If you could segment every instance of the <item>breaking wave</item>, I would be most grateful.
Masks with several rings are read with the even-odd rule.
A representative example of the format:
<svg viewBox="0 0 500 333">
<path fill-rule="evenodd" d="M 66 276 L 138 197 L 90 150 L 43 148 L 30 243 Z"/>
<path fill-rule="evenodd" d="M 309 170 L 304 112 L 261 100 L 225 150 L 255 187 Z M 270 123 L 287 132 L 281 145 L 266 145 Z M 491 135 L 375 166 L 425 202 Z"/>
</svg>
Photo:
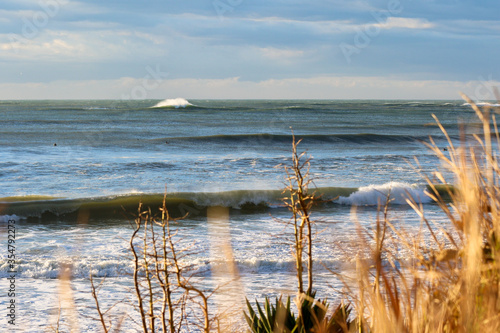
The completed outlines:
<svg viewBox="0 0 500 333">
<path fill-rule="evenodd" d="M 138 204 L 142 201 L 143 207 L 150 207 L 154 212 L 163 205 L 164 194 L 145 194 L 131 193 L 127 195 L 73 199 L 54 199 L 27 201 L 22 196 L 17 202 L 13 196 L 7 200 L 0 198 L 0 222 L 5 222 L 12 217 L 19 219 L 37 219 L 43 221 L 76 221 L 82 212 L 92 220 L 130 220 L 137 211 Z M 192 216 L 205 215 L 207 207 L 221 206 L 238 210 L 244 213 L 261 213 L 270 209 L 284 208 L 283 197 L 287 195 L 280 190 L 235 190 L 216 192 L 181 192 L 168 194 L 166 198 L 166 207 L 173 216 L 182 216 L 188 213 Z M 405 183 L 391 182 L 383 185 L 371 185 L 358 188 L 338 187 L 322 187 L 315 189 L 315 194 L 321 197 L 321 201 L 325 204 L 377 206 L 380 201 L 383 205 L 390 191 L 390 204 L 406 204 L 406 199 L 410 197 L 417 201 L 425 204 L 433 202 L 425 193 L 427 187 L 419 187 Z M 450 190 L 444 187 L 437 190 L 445 194 Z"/>
<path fill-rule="evenodd" d="M 374 206 L 381 204 L 382 206 L 386 203 L 388 196 L 390 204 L 407 204 L 407 199 L 412 199 L 418 203 L 431 203 L 432 199 L 425 194 L 425 188 L 419 188 L 414 185 L 406 184 L 408 183 L 392 182 L 381 185 L 371 185 L 359 188 L 358 190 L 347 197 L 342 196 L 338 198 L 338 203 L 345 205 Z"/>
<path fill-rule="evenodd" d="M 152 106 L 152 108 L 185 108 L 190 106 L 194 106 L 190 102 L 183 98 L 176 98 L 174 99 L 166 99 L 157 103 L 156 105 Z"/>
</svg>

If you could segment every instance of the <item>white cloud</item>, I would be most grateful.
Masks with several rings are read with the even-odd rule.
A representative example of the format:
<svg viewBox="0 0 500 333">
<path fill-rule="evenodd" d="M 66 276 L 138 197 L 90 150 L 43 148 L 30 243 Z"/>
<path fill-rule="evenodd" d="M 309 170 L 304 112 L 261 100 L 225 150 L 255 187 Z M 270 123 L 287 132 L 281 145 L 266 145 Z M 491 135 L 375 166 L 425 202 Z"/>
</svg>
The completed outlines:
<svg viewBox="0 0 500 333">
<path fill-rule="evenodd" d="M 432 23 L 425 19 L 419 18 L 412 18 L 396 17 L 390 16 L 383 22 L 378 22 L 373 18 L 373 22 L 358 23 L 352 20 L 320 20 L 316 21 L 306 20 L 300 20 L 277 17 L 247 18 L 242 20 L 249 22 L 278 26 L 279 25 L 285 25 L 296 26 L 302 29 L 306 29 L 319 34 L 335 34 L 359 31 L 361 29 L 368 29 L 371 27 L 388 30 L 393 29 L 426 29 L 435 28 L 436 24 Z"/>
<path fill-rule="evenodd" d="M 263 17 L 259 18 L 247 18 L 241 19 L 247 22 L 262 24 L 273 25 L 287 25 L 296 26 L 309 29 L 319 33 L 332 33 L 344 31 L 348 28 L 353 25 L 352 20 L 305 20 L 291 19 L 279 17 Z"/>
<path fill-rule="evenodd" d="M 460 99 L 459 92 L 463 91 L 474 99 L 478 91 L 482 92 L 481 99 L 486 99 L 484 93 L 493 86 L 500 86 L 500 82 L 496 81 L 488 82 L 487 88 L 481 81 L 411 80 L 383 77 L 325 77 L 281 79 L 271 79 L 258 82 L 242 81 L 237 77 L 222 79 L 178 79 L 164 80 L 155 85 L 153 81 L 145 83 L 144 79 L 124 78 L 114 80 L 58 81 L 47 83 L 0 84 L 0 99 L 55 99 L 59 98 L 76 99 L 119 99 L 123 96 L 132 95 L 134 91 L 144 90 L 137 87 L 147 87 L 146 92 L 142 97 L 148 99 L 161 99 L 177 97 L 192 99 L 250 99 L 254 98 L 271 99 Z"/>
<path fill-rule="evenodd" d="M 275 16 L 271 16 L 269 17 L 245 18 L 243 20 L 260 23 L 279 24 L 279 23 L 292 24 L 300 24 L 310 22 L 312 22 L 307 20 L 302 20 L 292 19 Z M 314 23 L 318 23 L 320 21 L 313 21 Z"/>
<path fill-rule="evenodd" d="M 356 23 L 351 20 L 318 20 L 316 21 L 291 19 L 276 17 L 247 18 L 246 21 L 260 23 L 278 25 L 278 24 L 295 25 L 304 27 L 308 27 L 319 33 L 333 33 L 344 32 L 357 29 L 371 27 L 375 27 L 383 29 L 427 29 L 436 27 L 436 25 L 425 19 L 419 18 L 409 18 L 389 16 L 384 22 L 376 22 L 374 18 L 372 23 Z"/>
<path fill-rule="evenodd" d="M 64 31 L 44 30 L 31 39 L 15 34 L 0 34 L 0 50 L 7 51 L 0 53 L 0 59 L 32 61 L 64 62 L 73 61 L 95 61 L 124 59 L 132 55 L 138 55 L 146 50 L 150 54 L 165 54 L 165 51 L 155 46 L 163 44 L 163 38 L 149 34 L 122 30 L 74 31 Z"/>
<path fill-rule="evenodd" d="M 92 49 L 92 41 L 84 38 L 80 34 L 76 33 L 44 31 L 37 38 L 31 39 L 25 38 L 19 35 L 9 35 L 2 38 L 5 42 L 0 44 L 0 49 L 8 51 L 1 54 L 0 58 L 17 60 L 32 61 L 49 61 L 51 60 L 61 62 L 86 58 L 89 59 L 94 59 L 102 54 L 97 55 Z"/>
<path fill-rule="evenodd" d="M 0 49 L 7 51 L 0 56 L 1 58 L 14 59 L 21 60 L 19 59 L 38 61 L 44 58 L 49 57 L 58 56 L 57 61 L 62 60 L 66 57 L 79 54 L 79 53 L 84 51 L 84 47 L 73 40 L 70 44 L 66 41 L 68 37 L 63 34 L 55 34 L 50 37 L 41 38 L 34 40 L 28 39 L 18 35 L 12 35 L 2 36 L 3 43 L 0 43 Z"/>
<path fill-rule="evenodd" d="M 384 29 L 393 29 L 397 28 L 410 29 L 427 29 L 435 27 L 435 24 L 431 23 L 424 19 L 416 18 L 391 17 L 388 17 L 385 23 L 379 23 L 372 25 Z"/>
</svg>

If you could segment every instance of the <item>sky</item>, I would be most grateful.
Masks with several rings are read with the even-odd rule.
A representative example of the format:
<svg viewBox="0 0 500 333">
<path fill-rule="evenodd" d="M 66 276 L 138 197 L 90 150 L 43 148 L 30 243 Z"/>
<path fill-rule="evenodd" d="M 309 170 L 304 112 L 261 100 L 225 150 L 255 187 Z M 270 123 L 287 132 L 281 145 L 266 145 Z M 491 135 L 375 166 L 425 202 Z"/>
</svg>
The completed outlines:
<svg viewBox="0 0 500 333">
<path fill-rule="evenodd" d="M 298 0 L 80 0 L 2 0 L 0 7 L 0 99 L 165 99 L 170 98 L 213 99 L 460 99 L 460 91 L 477 101 L 494 99 L 494 87 L 500 86 L 500 0 L 467 1 L 455 0 L 387 0 L 380 1 Z"/>
</svg>

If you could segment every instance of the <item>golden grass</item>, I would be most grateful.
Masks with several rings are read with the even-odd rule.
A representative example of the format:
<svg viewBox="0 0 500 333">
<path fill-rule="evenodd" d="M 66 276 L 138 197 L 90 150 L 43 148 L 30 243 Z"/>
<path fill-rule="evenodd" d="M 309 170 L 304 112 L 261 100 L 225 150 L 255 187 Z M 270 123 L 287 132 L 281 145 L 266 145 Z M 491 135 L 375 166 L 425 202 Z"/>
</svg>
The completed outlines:
<svg viewBox="0 0 500 333">
<path fill-rule="evenodd" d="M 423 231 L 414 237 L 390 222 L 387 204 L 377 218 L 375 235 L 368 235 L 360 231 L 360 238 L 369 254 L 368 260 L 358 260 L 356 268 L 357 282 L 353 290 L 352 285 L 345 283 L 349 290 L 347 297 L 354 305 L 358 317 L 355 332 L 500 332 L 500 176 L 500 167 L 497 156 L 500 148 L 500 138 L 496 124 L 495 116 L 488 107 L 480 108 L 465 97 L 472 106 L 483 126 L 483 133 L 468 141 L 464 132 L 460 145 L 456 148 L 436 117 L 437 124 L 448 138 L 449 148 L 445 153 L 431 140 L 429 147 L 453 176 L 453 180 L 445 179 L 443 173 L 436 171 L 431 175 L 426 176 L 430 190 L 428 194 L 435 200 L 449 221 L 448 225 L 440 226 L 427 219 L 423 206 L 412 200 L 407 201 L 420 216 L 429 239 L 425 239 Z M 447 185 L 451 180 L 454 184 L 453 191 L 447 191 L 451 202 L 442 199 L 438 185 Z M 399 258 L 395 244 L 412 254 L 409 258 Z"/>
</svg>

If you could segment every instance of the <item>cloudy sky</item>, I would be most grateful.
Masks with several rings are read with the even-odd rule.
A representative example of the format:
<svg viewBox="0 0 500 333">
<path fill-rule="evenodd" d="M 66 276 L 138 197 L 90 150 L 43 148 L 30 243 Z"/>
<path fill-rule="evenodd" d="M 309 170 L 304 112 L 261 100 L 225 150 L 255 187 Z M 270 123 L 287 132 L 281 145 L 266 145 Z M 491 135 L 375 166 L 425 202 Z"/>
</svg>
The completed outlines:
<svg viewBox="0 0 500 333">
<path fill-rule="evenodd" d="M 493 99 L 492 87 L 500 84 L 500 2 L 496 0 L 368 0 L 307 0 L 80 0 L 2 0 L 0 7 L 0 99 L 104 99 L 222 98 L 423 99 L 458 99 L 461 90 L 476 100 Z"/>
</svg>

